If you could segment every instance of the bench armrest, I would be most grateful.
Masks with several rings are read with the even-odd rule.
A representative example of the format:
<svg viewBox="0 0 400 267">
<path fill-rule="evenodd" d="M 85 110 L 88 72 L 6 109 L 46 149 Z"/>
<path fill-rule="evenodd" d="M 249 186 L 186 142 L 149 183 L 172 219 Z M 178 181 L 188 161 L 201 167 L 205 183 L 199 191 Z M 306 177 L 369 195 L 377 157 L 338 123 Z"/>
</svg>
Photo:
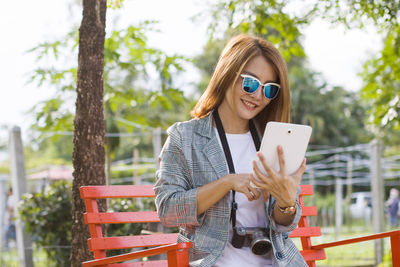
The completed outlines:
<svg viewBox="0 0 400 267">
<path fill-rule="evenodd" d="M 356 243 L 366 241 L 390 237 L 391 246 L 392 262 L 393 266 L 400 266 L 400 230 L 396 230 L 392 231 L 369 235 L 363 237 L 353 238 L 345 240 L 338 241 L 312 246 L 311 249 L 322 249 L 343 245 Z"/>
<path fill-rule="evenodd" d="M 194 245 L 190 242 L 185 242 L 183 243 L 178 243 L 167 245 L 162 246 L 141 251 L 137 251 L 124 254 L 116 256 L 109 257 L 101 259 L 97 259 L 89 261 L 82 263 L 82 267 L 96 266 L 115 263 L 129 260 L 161 254 L 166 253 L 185 250 L 187 256 L 187 249 L 192 247 Z M 170 260 L 169 257 L 171 255 L 168 255 L 168 260 Z M 187 266 L 188 264 L 188 259 L 186 256 L 187 260 Z M 172 259 L 175 260 L 180 260 L 178 259 Z"/>
<path fill-rule="evenodd" d="M 400 236 L 400 230 L 397 230 L 393 231 L 385 232 L 383 233 L 373 234 L 361 237 L 354 238 L 338 241 L 331 242 L 317 245 L 314 245 L 310 248 L 315 249 L 322 249 L 343 245 L 356 243 L 366 241 L 384 238 L 389 237 L 395 237 L 396 235 Z"/>
</svg>

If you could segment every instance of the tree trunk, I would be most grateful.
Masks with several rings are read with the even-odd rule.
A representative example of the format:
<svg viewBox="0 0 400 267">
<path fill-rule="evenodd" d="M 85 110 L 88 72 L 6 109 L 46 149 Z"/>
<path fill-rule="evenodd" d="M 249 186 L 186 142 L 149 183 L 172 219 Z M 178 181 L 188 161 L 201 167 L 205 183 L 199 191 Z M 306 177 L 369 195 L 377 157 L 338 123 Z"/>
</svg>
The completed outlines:
<svg viewBox="0 0 400 267">
<path fill-rule="evenodd" d="M 84 202 L 80 199 L 79 187 L 85 185 L 100 185 L 105 184 L 105 175 L 104 171 L 105 163 L 105 158 L 104 143 L 105 131 L 103 109 L 103 72 L 104 52 L 106 5 L 106 0 L 83 0 L 83 16 L 79 34 L 78 76 L 77 77 L 77 92 L 74 139 L 73 164 L 74 168 L 72 216 L 71 266 L 81 266 L 81 263 L 92 258 L 87 246 L 87 240 L 89 236 L 88 228 L 83 221 L 83 214 L 85 211 Z M 105 204 L 100 205 L 100 209 L 105 209 Z"/>
</svg>

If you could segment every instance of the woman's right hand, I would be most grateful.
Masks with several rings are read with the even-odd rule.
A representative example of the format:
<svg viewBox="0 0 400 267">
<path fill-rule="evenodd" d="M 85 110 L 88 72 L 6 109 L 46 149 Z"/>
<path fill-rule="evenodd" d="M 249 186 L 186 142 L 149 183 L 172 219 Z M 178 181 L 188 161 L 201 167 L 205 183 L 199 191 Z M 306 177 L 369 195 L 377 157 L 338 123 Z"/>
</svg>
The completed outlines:
<svg viewBox="0 0 400 267">
<path fill-rule="evenodd" d="M 238 192 L 245 194 L 249 201 L 257 200 L 260 196 L 260 191 L 256 188 L 252 187 L 250 184 L 250 174 L 229 174 L 221 178 L 225 180 L 229 186 L 229 189 Z"/>
<path fill-rule="evenodd" d="M 203 213 L 217 202 L 221 200 L 228 193 L 232 190 L 245 194 L 249 201 L 257 200 L 260 196 L 260 191 L 250 185 L 250 174 L 249 173 L 245 174 L 229 174 L 218 179 L 214 181 L 204 185 L 198 188 L 197 195 L 197 216 Z"/>
</svg>

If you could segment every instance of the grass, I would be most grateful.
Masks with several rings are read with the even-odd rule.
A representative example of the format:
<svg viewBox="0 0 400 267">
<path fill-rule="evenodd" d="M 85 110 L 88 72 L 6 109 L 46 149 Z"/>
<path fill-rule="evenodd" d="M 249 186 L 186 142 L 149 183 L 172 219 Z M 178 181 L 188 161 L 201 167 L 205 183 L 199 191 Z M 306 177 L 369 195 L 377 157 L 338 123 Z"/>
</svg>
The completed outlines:
<svg viewBox="0 0 400 267">
<path fill-rule="evenodd" d="M 18 267 L 20 266 L 18 260 L 18 253 L 16 248 L 10 248 L 9 250 L 5 251 L 0 251 L 0 267 Z M 33 251 L 33 262 L 35 267 L 55 267 L 57 266 L 48 259 L 44 249 L 40 248 L 35 248 L 34 246 Z"/>
</svg>

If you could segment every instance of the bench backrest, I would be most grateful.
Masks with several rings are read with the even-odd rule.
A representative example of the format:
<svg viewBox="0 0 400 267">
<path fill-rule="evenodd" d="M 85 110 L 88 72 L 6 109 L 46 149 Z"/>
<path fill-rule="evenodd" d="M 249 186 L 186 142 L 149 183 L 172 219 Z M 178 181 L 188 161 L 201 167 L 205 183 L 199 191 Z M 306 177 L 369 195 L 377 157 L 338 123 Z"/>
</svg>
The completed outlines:
<svg viewBox="0 0 400 267">
<path fill-rule="evenodd" d="M 81 198 L 85 200 L 86 212 L 84 215 L 84 223 L 88 224 L 91 237 L 88 241 L 89 250 L 94 253 L 94 258 L 97 259 L 105 258 L 107 250 L 147 247 L 152 247 L 176 243 L 177 237 L 177 233 L 167 234 L 160 233 L 147 235 L 123 236 L 117 236 L 107 237 L 103 235 L 102 228 L 102 224 L 138 223 L 156 222 L 160 221 L 156 211 L 119 212 L 99 212 L 97 199 L 124 198 L 138 198 L 149 197 L 151 198 L 156 197 L 151 185 L 123 185 L 121 186 L 85 186 L 80 188 Z"/>
<path fill-rule="evenodd" d="M 167 234 L 162 233 L 147 235 L 123 236 L 104 237 L 102 230 L 102 224 L 129 223 L 137 223 L 160 222 L 156 211 L 118 212 L 99 212 L 97 199 L 122 198 L 129 198 L 156 197 L 151 185 L 122 185 L 120 186 L 85 186 L 80 189 L 82 199 L 85 201 L 86 211 L 84 218 L 85 223 L 88 224 L 91 237 L 88 241 L 89 250 L 93 252 L 95 259 L 105 258 L 107 250 L 131 248 L 151 247 L 175 243 L 177 239 L 177 233 Z M 301 185 L 301 191 L 299 199 L 303 212 L 297 229 L 292 232 L 290 237 L 295 238 L 300 238 L 302 246 L 302 255 L 310 266 L 315 266 L 315 260 L 321 260 L 326 258 L 325 253 L 323 249 L 319 250 L 311 249 L 311 237 L 321 235 L 320 227 L 310 227 L 307 220 L 307 216 L 317 216 L 317 208 L 304 206 L 303 196 L 313 195 L 313 189 L 311 185 Z"/>
<path fill-rule="evenodd" d="M 302 247 L 301 253 L 304 258 L 309 266 L 316 266 L 315 263 L 316 260 L 322 260 L 326 259 L 326 255 L 323 249 L 312 249 L 311 237 L 321 236 L 321 231 L 320 227 L 313 227 L 309 226 L 308 216 L 317 216 L 317 208 L 314 206 L 304 206 L 303 196 L 310 196 L 314 194 L 313 187 L 310 185 L 301 185 L 301 190 L 299 198 L 299 201 L 302 208 L 302 215 L 298 224 L 298 228 L 295 229 L 290 235 L 291 238 L 300 238 Z"/>
</svg>

